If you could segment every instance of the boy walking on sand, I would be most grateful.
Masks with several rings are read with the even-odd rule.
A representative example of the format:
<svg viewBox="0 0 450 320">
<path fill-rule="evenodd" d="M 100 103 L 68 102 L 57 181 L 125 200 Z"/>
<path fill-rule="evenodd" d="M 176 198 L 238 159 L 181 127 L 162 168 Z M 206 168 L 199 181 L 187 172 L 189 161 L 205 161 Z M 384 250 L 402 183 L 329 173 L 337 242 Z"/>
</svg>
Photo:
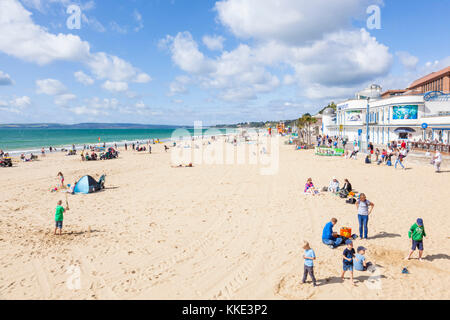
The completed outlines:
<svg viewBox="0 0 450 320">
<path fill-rule="evenodd" d="M 313 262 L 316 258 L 314 251 L 311 248 L 308 242 L 305 241 L 303 248 L 305 250 L 303 258 L 304 258 L 304 273 L 302 283 L 304 284 L 306 281 L 308 273 L 309 274 L 313 282 L 313 286 L 315 287 L 317 286 L 316 281 L 314 274 L 314 264 Z"/>
<path fill-rule="evenodd" d="M 63 221 L 64 217 L 63 216 L 64 212 L 69 209 L 68 205 L 67 204 L 65 209 L 62 205 L 62 201 L 60 199 L 57 204 L 55 216 L 55 230 L 54 234 L 57 235 L 57 231 L 59 228 L 59 235 L 62 235 Z"/>
<path fill-rule="evenodd" d="M 409 231 L 408 235 L 412 240 L 412 247 L 410 252 L 406 260 L 409 260 L 416 249 L 417 247 L 419 250 L 419 261 L 422 261 L 423 249 L 424 251 L 423 244 L 423 237 L 426 237 L 426 235 L 424 227 L 423 219 L 419 218 L 420 219 L 417 219 L 416 223 L 412 225 Z"/>
<path fill-rule="evenodd" d="M 343 255 L 343 271 L 341 277 L 344 282 L 344 276 L 346 271 L 350 271 L 351 279 L 352 284 L 354 285 L 353 274 L 353 259 L 355 255 L 355 251 L 353 247 L 353 243 L 350 239 L 346 241 L 347 248 L 344 250 Z"/>
</svg>

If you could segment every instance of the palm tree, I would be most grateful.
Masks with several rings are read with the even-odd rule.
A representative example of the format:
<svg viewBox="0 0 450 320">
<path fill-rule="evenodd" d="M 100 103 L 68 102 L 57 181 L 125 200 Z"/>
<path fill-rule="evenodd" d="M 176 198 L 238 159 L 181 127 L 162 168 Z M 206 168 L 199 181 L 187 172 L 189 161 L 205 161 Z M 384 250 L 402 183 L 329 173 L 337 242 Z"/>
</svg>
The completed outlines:
<svg viewBox="0 0 450 320">
<path fill-rule="evenodd" d="M 307 113 L 297 120 L 297 126 L 305 131 L 306 131 L 306 136 L 308 145 L 311 145 L 311 125 L 317 123 L 317 119 L 313 117 L 308 113 Z"/>
</svg>

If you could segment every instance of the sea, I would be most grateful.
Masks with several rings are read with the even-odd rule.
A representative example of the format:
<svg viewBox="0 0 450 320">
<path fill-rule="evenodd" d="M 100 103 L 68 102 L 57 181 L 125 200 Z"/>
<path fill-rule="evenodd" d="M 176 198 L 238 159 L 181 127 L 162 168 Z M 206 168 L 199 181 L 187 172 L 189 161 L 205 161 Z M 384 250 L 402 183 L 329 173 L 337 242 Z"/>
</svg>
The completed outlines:
<svg viewBox="0 0 450 320">
<path fill-rule="evenodd" d="M 195 135 L 199 136 L 200 130 L 194 132 L 194 129 L 172 129 L 168 128 L 160 129 L 75 129 L 19 128 L 0 128 L 0 149 L 13 155 L 15 154 L 39 152 L 43 147 L 48 151 L 49 146 L 59 149 L 63 148 L 71 149 L 74 144 L 78 150 L 84 146 L 104 144 L 111 146 L 115 144 L 119 146 L 136 142 L 145 143 L 150 140 L 158 139 L 162 142 L 168 142 L 173 138 L 177 139 Z M 217 134 L 208 129 L 203 129 L 200 135 L 217 135 L 236 132 L 232 129 L 214 129 Z"/>
</svg>

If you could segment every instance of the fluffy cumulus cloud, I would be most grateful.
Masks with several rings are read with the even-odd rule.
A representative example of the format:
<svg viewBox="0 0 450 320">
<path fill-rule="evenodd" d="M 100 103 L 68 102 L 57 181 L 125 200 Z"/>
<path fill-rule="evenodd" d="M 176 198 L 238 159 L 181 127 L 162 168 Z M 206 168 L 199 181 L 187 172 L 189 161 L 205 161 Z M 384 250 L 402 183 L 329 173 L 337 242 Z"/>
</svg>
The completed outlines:
<svg viewBox="0 0 450 320">
<path fill-rule="evenodd" d="M 223 44 L 225 40 L 225 38 L 221 36 L 213 36 L 205 35 L 202 39 L 202 40 L 204 44 L 208 49 L 213 51 L 217 50 L 219 51 L 223 50 Z"/>
<path fill-rule="evenodd" d="M 102 86 L 105 90 L 107 90 L 111 92 L 126 92 L 128 89 L 128 84 L 125 82 L 119 82 L 121 81 L 116 82 L 107 80 Z"/>
<path fill-rule="evenodd" d="M 12 85 L 13 83 L 12 79 L 11 79 L 10 75 L 0 70 L 0 86 L 5 86 Z"/>
<path fill-rule="evenodd" d="M 59 80 L 53 79 L 45 79 L 41 80 L 36 80 L 37 92 L 39 94 L 44 94 L 54 96 L 55 96 L 67 93 L 67 89 Z"/>
<path fill-rule="evenodd" d="M 309 99 L 317 99 L 336 94 L 340 97 L 352 94 L 370 81 L 387 75 L 391 69 L 393 58 L 388 47 L 380 43 L 364 29 L 359 30 L 352 27 L 352 21 L 366 16 L 367 6 L 381 1 L 351 0 L 320 0 L 314 1 L 292 0 L 265 1 L 261 0 L 223 0 L 216 2 L 215 8 L 219 22 L 243 41 L 232 50 L 223 52 L 223 38 L 205 36 L 202 40 L 208 49 L 221 51 L 220 55 L 212 57 L 201 51 L 196 41 L 188 31 L 180 32 L 174 36 L 169 35 L 161 41 L 160 45 L 170 51 L 173 63 L 195 80 L 203 88 L 215 90 L 218 98 L 227 101 L 238 101 L 255 99 L 261 94 L 273 92 L 282 84 L 287 85 L 297 85 L 299 95 Z M 183 86 L 175 80 L 170 87 L 171 92 L 183 91 Z M 253 40 L 246 44 L 246 39 Z"/>
<path fill-rule="evenodd" d="M 90 68 L 92 74 L 97 78 L 102 80 L 105 79 L 113 81 L 132 81 L 141 82 L 145 74 L 128 62 L 118 57 L 102 52 L 91 52 L 90 45 L 87 41 L 83 41 L 80 37 L 72 34 L 52 34 L 42 27 L 33 22 L 31 13 L 25 9 L 21 3 L 17 0 L 2 0 L 0 3 L 0 31 L 0 51 L 23 60 L 41 65 L 45 65 L 55 61 L 66 61 L 82 63 Z M 40 4 L 36 1 L 35 5 Z"/>
<path fill-rule="evenodd" d="M 188 93 L 188 89 L 187 86 L 190 82 L 191 81 L 189 77 L 185 76 L 178 76 L 170 85 L 169 89 L 170 89 L 168 96 L 173 96 L 179 94 L 184 94 Z"/>
<path fill-rule="evenodd" d="M 242 44 L 235 50 L 229 52 L 225 51 L 218 57 L 213 59 L 205 56 L 199 49 L 197 43 L 189 32 L 180 32 L 175 37 L 169 36 L 164 39 L 164 45 L 168 48 L 172 55 L 173 62 L 181 69 L 194 77 L 194 81 L 201 85 L 203 88 L 217 90 L 217 95 L 222 99 L 228 101 L 232 101 L 252 99 L 256 98 L 256 93 L 268 92 L 279 85 L 279 81 L 277 77 L 265 70 L 264 65 L 259 56 L 255 55 L 252 49 L 248 46 Z M 172 93 L 186 92 L 183 85 L 179 80 L 172 83 L 170 89 Z"/>
<path fill-rule="evenodd" d="M 90 85 L 94 84 L 94 79 L 92 78 L 88 75 L 81 71 L 78 71 L 74 73 L 74 75 L 77 81 L 85 85 Z"/>
<path fill-rule="evenodd" d="M 373 4 L 381 1 L 361 0 L 280 0 L 275 1 L 267 0 L 221 0 L 216 3 L 215 8 L 217 12 L 219 21 L 237 36 L 243 38 L 252 38 L 266 40 L 274 40 L 297 44 L 302 44 L 307 41 L 311 41 L 321 39 L 323 34 L 350 27 L 353 19 L 363 17 L 369 4 Z"/>
<path fill-rule="evenodd" d="M 399 59 L 401 63 L 406 69 L 411 70 L 415 70 L 419 61 L 419 59 L 408 52 L 404 51 L 398 51 L 400 52 L 396 52 L 396 54 Z"/>
<path fill-rule="evenodd" d="M 4 111 L 7 112 L 20 114 L 27 110 L 27 108 L 31 106 L 32 103 L 30 98 L 28 96 L 25 96 L 21 97 L 15 97 L 5 101 L 0 99 L 0 111 Z"/>
<path fill-rule="evenodd" d="M 69 108 L 69 111 L 77 115 L 87 115 L 96 116 L 100 115 L 107 116 L 112 111 L 117 110 L 120 104 L 118 100 L 114 98 L 110 99 L 106 98 L 103 99 L 96 97 L 89 99 L 85 99 L 83 104 L 75 107 Z"/>
<path fill-rule="evenodd" d="M 37 90 L 35 91 L 39 94 L 43 94 L 53 96 L 55 105 L 62 107 L 67 107 L 73 101 L 77 99 L 77 96 L 69 92 L 65 85 L 58 80 L 54 79 L 44 79 L 40 80 L 37 80 L 36 83 Z"/>
<path fill-rule="evenodd" d="M 70 102 L 71 102 L 77 99 L 77 96 L 71 93 L 65 93 L 67 94 L 62 94 L 55 97 L 54 102 L 56 105 L 61 106 L 68 106 Z"/>
</svg>

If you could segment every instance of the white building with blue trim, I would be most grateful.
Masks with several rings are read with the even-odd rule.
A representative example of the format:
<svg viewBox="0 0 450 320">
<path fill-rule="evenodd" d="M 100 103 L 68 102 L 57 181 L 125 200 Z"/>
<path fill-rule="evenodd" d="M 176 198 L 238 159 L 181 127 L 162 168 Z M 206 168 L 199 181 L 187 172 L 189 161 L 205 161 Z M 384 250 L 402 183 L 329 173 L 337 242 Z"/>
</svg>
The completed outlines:
<svg viewBox="0 0 450 320">
<path fill-rule="evenodd" d="M 356 94 L 355 98 L 338 103 L 336 112 L 328 110 L 324 111 L 322 130 L 324 135 L 346 137 L 350 142 L 357 141 L 364 144 L 367 140 L 375 144 L 385 145 L 391 141 L 405 140 L 414 141 L 424 140 L 437 141 L 446 144 L 450 144 L 450 95 L 439 92 L 430 92 L 425 94 L 407 93 L 381 98 L 381 86 L 373 85 L 368 88 Z"/>
</svg>

